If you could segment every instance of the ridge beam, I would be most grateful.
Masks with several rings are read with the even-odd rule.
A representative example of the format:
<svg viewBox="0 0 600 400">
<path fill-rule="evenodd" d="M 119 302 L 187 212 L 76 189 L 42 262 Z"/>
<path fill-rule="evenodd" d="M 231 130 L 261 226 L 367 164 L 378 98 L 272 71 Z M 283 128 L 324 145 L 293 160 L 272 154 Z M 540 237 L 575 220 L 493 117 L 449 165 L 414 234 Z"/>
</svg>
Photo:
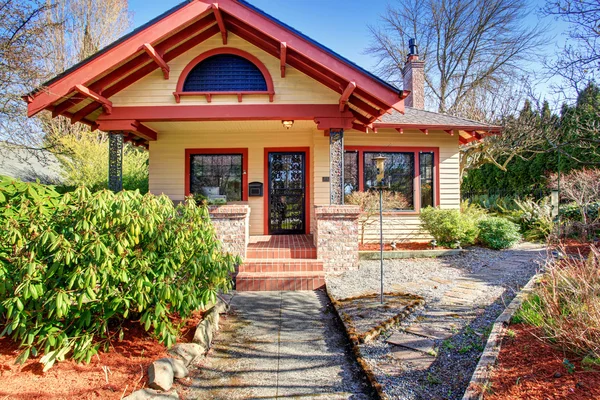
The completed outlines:
<svg viewBox="0 0 600 400">
<path fill-rule="evenodd" d="M 167 80 L 169 79 L 170 68 L 163 58 L 150 43 L 146 43 L 142 46 L 143 49 L 150 57 L 161 69 L 163 72 L 164 79 Z"/>
</svg>

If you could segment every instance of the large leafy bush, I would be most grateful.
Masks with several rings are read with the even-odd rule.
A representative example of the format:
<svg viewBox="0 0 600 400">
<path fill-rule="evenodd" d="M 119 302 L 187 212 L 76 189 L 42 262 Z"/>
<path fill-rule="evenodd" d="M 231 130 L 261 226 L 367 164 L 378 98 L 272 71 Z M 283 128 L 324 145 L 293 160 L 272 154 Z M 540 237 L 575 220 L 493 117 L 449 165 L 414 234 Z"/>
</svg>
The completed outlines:
<svg viewBox="0 0 600 400">
<path fill-rule="evenodd" d="M 499 217 L 488 217 L 478 222 L 479 232 L 479 241 L 486 246 L 493 249 L 503 249 L 511 247 L 518 242 L 521 238 L 519 231 L 519 226 L 505 218 Z"/>
<path fill-rule="evenodd" d="M 190 200 L 176 207 L 166 196 L 141 195 L 138 191 L 116 193 L 101 191 L 93 194 L 84 187 L 61 196 L 51 188 L 0 178 L 0 285 L 0 324 L 5 326 L 1 335 L 9 334 L 24 347 L 18 361 L 24 361 L 31 355 L 44 354 L 42 361 L 47 367 L 69 355 L 79 361 L 89 361 L 102 345 L 107 345 L 111 335 L 122 335 L 121 324 L 126 319 L 137 321 L 168 347 L 174 343 L 178 331 L 172 316 L 186 318 L 194 310 L 215 299 L 217 292 L 231 288 L 230 274 L 238 260 L 222 252 L 206 208 Z"/>
<path fill-rule="evenodd" d="M 421 210 L 420 217 L 423 229 L 429 232 L 436 240 L 441 245 L 449 247 L 457 247 L 458 244 L 463 245 L 473 244 L 478 236 L 477 220 L 471 214 L 463 213 L 455 209 L 441 209 L 429 207 Z"/>
</svg>

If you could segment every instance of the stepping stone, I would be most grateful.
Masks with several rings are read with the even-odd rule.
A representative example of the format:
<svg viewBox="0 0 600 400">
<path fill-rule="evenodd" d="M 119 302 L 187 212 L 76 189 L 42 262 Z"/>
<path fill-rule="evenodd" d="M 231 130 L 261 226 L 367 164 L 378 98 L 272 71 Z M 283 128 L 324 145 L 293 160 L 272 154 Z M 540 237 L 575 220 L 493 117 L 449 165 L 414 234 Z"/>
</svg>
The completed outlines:
<svg viewBox="0 0 600 400">
<path fill-rule="evenodd" d="M 439 284 L 448 284 L 452 283 L 452 281 L 440 278 L 430 278 L 430 280 Z"/>
<path fill-rule="evenodd" d="M 438 328 L 431 325 L 417 324 L 406 329 L 406 332 L 416 335 L 433 339 L 444 340 L 452 336 L 451 332 L 445 329 Z"/>
<path fill-rule="evenodd" d="M 414 350 L 419 351 L 423 353 L 432 355 L 435 354 L 434 346 L 435 344 L 434 340 L 405 333 L 397 332 L 399 333 L 394 333 L 391 337 L 387 339 L 387 342 L 391 344 L 408 348 Z"/>
<path fill-rule="evenodd" d="M 429 369 L 431 365 L 436 359 L 434 356 L 405 348 L 400 346 L 393 346 L 391 352 L 392 357 L 404 363 L 409 364 L 412 369 L 419 371 L 423 371 Z"/>
</svg>

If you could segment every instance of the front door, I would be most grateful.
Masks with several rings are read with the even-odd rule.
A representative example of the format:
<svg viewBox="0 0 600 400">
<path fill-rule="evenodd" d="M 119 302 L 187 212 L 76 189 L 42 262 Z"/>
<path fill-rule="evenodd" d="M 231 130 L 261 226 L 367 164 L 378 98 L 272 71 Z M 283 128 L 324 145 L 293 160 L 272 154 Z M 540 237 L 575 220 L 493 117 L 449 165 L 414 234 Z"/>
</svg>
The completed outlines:
<svg viewBox="0 0 600 400">
<path fill-rule="evenodd" d="M 269 234 L 305 234 L 305 171 L 306 154 L 302 152 L 268 152 L 268 216 Z"/>
</svg>

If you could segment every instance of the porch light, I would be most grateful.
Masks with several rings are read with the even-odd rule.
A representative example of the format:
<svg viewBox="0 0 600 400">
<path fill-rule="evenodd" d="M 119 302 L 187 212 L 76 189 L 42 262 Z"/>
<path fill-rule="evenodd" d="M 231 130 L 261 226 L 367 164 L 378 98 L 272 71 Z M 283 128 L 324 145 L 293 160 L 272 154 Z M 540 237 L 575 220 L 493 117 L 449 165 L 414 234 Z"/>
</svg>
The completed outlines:
<svg viewBox="0 0 600 400">
<path fill-rule="evenodd" d="M 384 178 L 384 172 L 386 156 L 385 158 L 381 153 L 380 155 L 374 158 L 374 160 L 376 164 L 377 171 L 377 175 L 376 179 L 378 184 L 378 186 L 382 186 Z"/>
<path fill-rule="evenodd" d="M 282 120 L 282 126 L 289 130 L 292 126 L 293 126 L 294 122 L 293 120 Z"/>
</svg>

